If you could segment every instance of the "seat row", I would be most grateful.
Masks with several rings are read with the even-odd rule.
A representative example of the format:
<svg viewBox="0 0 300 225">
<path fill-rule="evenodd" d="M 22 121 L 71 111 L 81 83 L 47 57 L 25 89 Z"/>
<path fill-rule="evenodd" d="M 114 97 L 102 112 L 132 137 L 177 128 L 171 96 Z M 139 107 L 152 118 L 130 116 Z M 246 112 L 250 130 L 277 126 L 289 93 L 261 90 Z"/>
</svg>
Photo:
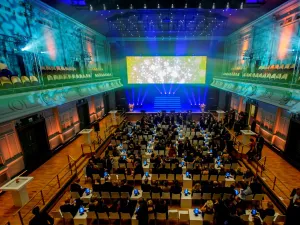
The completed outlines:
<svg viewBox="0 0 300 225">
<path fill-rule="evenodd" d="M 90 79 L 94 77 L 97 78 L 105 77 L 109 76 L 113 76 L 111 75 L 113 74 L 107 73 L 103 74 L 95 74 L 94 76 L 91 74 L 59 74 L 47 75 L 45 76 L 47 81 L 49 82 L 56 81 L 63 81 L 84 79 Z"/>
<path fill-rule="evenodd" d="M 0 77 L 0 81 L 2 89 L 3 88 L 20 87 L 25 87 L 37 85 L 39 84 L 39 82 L 36 76 L 20 76 L 22 77 L 15 76 L 11 76 L 11 78 L 10 79 L 6 77 Z"/>
</svg>

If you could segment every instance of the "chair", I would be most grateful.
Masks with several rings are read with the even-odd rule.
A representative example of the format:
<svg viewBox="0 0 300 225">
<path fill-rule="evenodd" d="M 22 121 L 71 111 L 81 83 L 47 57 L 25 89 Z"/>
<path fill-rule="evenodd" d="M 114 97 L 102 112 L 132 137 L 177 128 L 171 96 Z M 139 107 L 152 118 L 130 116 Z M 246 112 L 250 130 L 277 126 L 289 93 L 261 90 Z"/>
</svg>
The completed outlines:
<svg viewBox="0 0 300 225">
<path fill-rule="evenodd" d="M 118 212 L 109 212 L 109 219 L 112 220 L 110 219 L 115 220 L 119 220 L 120 218 L 120 216 Z"/>
<path fill-rule="evenodd" d="M 112 181 L 114 180 L 118 180 L 117 177 L 117 175 L 115 174 L 110 174 L 110 177 Z"/>
<path fill-rule="evenodd" d="M 101 196 L 99 192 L 93 192 L 93 196 L 94 194 L 97 198 L 101 198 Z"/>
<path fill-rule="evenodd" d="M 214 214 L 209 214 L 205 213 L 204 216 L 203 221 L 207 221 L 211 223 L 212 223 L 214 218 Z"/>
<path fill-rule="evenodd" d="M 109 217 L 108 217 L 107 213 L 103 212 L 104 213 L 97 213 L 98 219 L 101 220 L 105 220 L 109 221 Z"/>
<path fill-rule="evenodd" d="M 231 169 L 235 169 L 234 170 L 238 168 L 239 164 L 238 166 L 238 163 L 232 163 L 231 168 Z"/>
<path fill-rule="evenodd" d="M 161 199 L 166 200 L 170 200 L 171 199 L 171 195 L 170 192 L 162 192 L 162 194 Z"/>
<path fill-rule="evenodd" d="M 129 193 L 127 192 L 121 192 L 121 196 L 119 196 L 123 199 L 129 199 L 130 197 Z"/>
<path fill-rule="evenodd" d="M 223 201 L 231 198 L 231 194 L 225 193 L 223 195 L 222 201 L 223 199 Z"/>
<path fill-rule="evenodd" d="M 214 193 L 212 199 L 215 200 L 219 200 L 221 198 L 221 194 L 217 193 Z"/>
<path fill-rule="evenodd" d="M 125 175 L 123 174 L 117 174 L 118 178 L 118 180 L 124 180 L 125 179 Z"/>
<path fill-rule="evenodd" d="M 166 213 L 157 213 L 156 216 L 156 220 L 161 221 L 166 221 L 167 220 Z"/>
<path fill-rule="evenodd" d="M 278 223 L 284 223 L 286 219 L 286 216 L 284 215 L 279 215 L 275 218 L 274 222 L 275 224 Z"/>
<path fill-rule="evenodd" d="M 252 201 L 253 199 L 253 195 L 247 195 L 245 198 L 246 201 Z"/>
<path fill-rule="evenodd" d="M 28 77 L 26 76 L 21 76 L 21 80 L 23 84 L 23 85 L 28 86 L 30 86 L 30 81 Z"/>
<path fill-rule="evenodd" d="M 151 174 L 151 181 L 156 180 L 158 180 L 159 179 L 158 174 Z"/>
<path fill-rule="evenodd" d="M 101 197 L 104 199 L 110 199 L 110 193 L 108 192 L 101 192 Z"/>
<path fill-rule="evenodd" d="M 177 224 L 179 217 L 179 215 L 178 210 L 169 210 L 168 213 L 168 220 L 171 221 L 175 221 Z"/>
<path fill-rule="evenodd" d="M 142 198 L 147 199 L 151 199 L 151 197 L 150 192 L 142 192 Z"/>
<path fill-rule="evenodd" d="M 93 180 L 101 180 L 101 178 L 99 174 L 92 174 Z"/>
<path fill-rule="evenodd" d="M 200 181 L 200 174 L 196 174 L 194 175 L 193 176 L 193 181 Z"/>
<path fill-rule="evenodd" d="M 201 200 L 201 193 L 193 193 L 192 196 L 192 200 Z"/>
<path fill-rule="evenodd" d="M 12 84 L 16 87 L 22 87 L 22 83 L 19 77 L 15 76 L 12 76 L 11 79 Z"/>
<path fill-rule="evenodd" d="M 243 181 L 243 175 L 237 175 L 235 179 L 236 182 Z"/>
<path fill-rule="evenodd" d="M 12 82 L 6 77 L 0 77 L 1 85 L 6 88 L 11 87 L 12 86 Z"/>
<path fill-rule="evenodd" d="M 161 181 L 167 180 L 167 174 L 160 174 L 159 179 Z"/>
<path fill-rule="evenodd" d="M 243 214 L 245 215 L 241 215 L 240 218 L 245 222 L 249 222 L 249 215 Z"/>
<path fill-rule="evenodd" d="M 180 200 L 181 198 L 180 194 L 172 194 L 171 197 L 171 201 L 176 200 Z"/>
<path fill-rule="evenodd" d="M 39 82 L 36 76 L 29 76 L 30 82 L 34 85 L 40 84 L 39 83 Z"/>
<path fill-rule="evenodd" d="M 224 168 L 226 169 L 224 170 L 229 170 L 231 168 L 231 164 L 225 164 Z"/>
<path fill-rule="evenodd" d="M 77 199 L 81 197 L 80 196 L 78 192 L 71 192 L 71 196 L 73 199 Z"/>
<path fill-rule="evenodd" d="M 122 168 L 126 168 L 126 163 L 119 163 L 119 167 Z"/>
<path fill-rule="evenodd" d="M 184 222 L 188 222 L 188 224 L 190 219 L 189 216 L 189 212 L 187 211 L 180 211 L 178 212 L 179 216 L 179 221 L 182 222 L 183 221 Z"/>
<path fill-rule="evenodd" d="M 152 199 L 157 199 L 155 200 L 160 199 L 161 195 L 160 197 L 160 193 L 152 193 Z"/>
<path fill-rule="evenodd" d="M 273 222 L 275 218 L 275 216 L 267 216 L 263 219 L 263 223 L 266 224 L 273 224 Z"/>
<path fill-rule="evenodd" d="M 130 213 L 122 213 L 121 211 L 120 215 L 120 219 L 123 220 L 131 220 L 131 216 Z"/>
<path fill-rule="evenodd" d="M 218 175 L 210 175 L 210 176 L 209 180 L 212 181 L 217 181 L 218 177 Z"/>
<path fill-rule="evenodd" d="M 175 179 L 175 180 L 179 181 L 183 181 L 183 179 L 182 174 L 176 174 Z"/>
<path fill-rule="evenodd" d="M 225 175 L 219 175 L 218 177 L 218 181 L 222 181 L 220 182 L 225 181 Z"/>
<path fill-rule="evenodd" d="M 264 194 L 255 194 L 253 198 L 253 200 L 260 201 L 262 201 L 264 198 Z"/>
<path fill-rule="evenodd" d="M 99 220 L 98 220 L 96 212 L 91 211 L 93 212 L 86 211 L 88 212 L 86 212 L 87 214 L 87 219 L 92 219 L 92 220 L 96 219 L 98 224 L 99 225 Z"/>
<path fill-rule="evenodd" d="M 64 219 L 62 213 L 59 211 L 53 211 L 52 213 L 51 211 L 51 215 L 54 219 L 58 218 L 56 219 Z"/>
<path fill-rule="evenodd" d="M 68 220 L 73 220 L 73 215 L 69 212 L 63 212 L 61 213 L 65 224 L 65 220 L 67 219 Z"/>
<path fill-rule="evenodd" d="M 203 193 L 202 198 L 204 200 L 211 200 L 211 193 Z"/>
<path fill-rule="evenodd" d="M 208 181 L 208 177 L 210 176 L 207 175 L 202 175 L 201 177 L 201 181 Z"/>
<path fill-rule="evenodd" d="M 119 192 L 110 192 L 112 200 L 113 199 L 119 199 L 120 197 L 120 196 Z"/>
</svg>

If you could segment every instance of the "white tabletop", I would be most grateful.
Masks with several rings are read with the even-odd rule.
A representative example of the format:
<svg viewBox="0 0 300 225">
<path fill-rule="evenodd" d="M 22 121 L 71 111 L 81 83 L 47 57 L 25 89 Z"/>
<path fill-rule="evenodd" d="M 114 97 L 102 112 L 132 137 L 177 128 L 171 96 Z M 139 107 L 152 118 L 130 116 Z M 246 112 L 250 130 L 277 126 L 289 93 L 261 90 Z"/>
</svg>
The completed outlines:
<svg viewBox="0 0 300 225">
<path fill-rule="evenodd" d="M 134 191 L 133 189 L 130 199 L 133 200 L 137 200 L 142 197 L 142 190 L 138 190 L 139 192 L 140 193 L 136 196 L 135 194 L 134 196 Z"/>
<path fill-rule="evenodd" d="M 199 212 L 198 216 L 195 216 L 194 211 L 194 209 L 189 209 L 189 213 L 190 221 L 203 221 L 202 214 L 200 210 L 199 208 Z"/>
<path fill-rule="evenodd" d="M 86 219 L 87 217 L 87 215 L 86 211 L 89 209 L 85 208 L 85 211 L 82 215 L 79 213 L 79 209 L 74 218 L 75 219 Z"/>
<path fill-rule="evenodd" d="M 92 132 L 94 130 L 92 129 L 84 129 L 80 131 L 79 134 L 88 134 Z"/>
<path fill-rule="evenodd" d="M 256 135 L 256 133 L 255 133 L 250 130 L 241 130 L 241 133 L 244 135 Z"/>
<path fill-rule="evenodd" d="M 192 197 L 191 192 L 186 196 L 184 192 L 184 189 L 181 194 L 181 199 L 184 200 L 192 200 Z"/>
<path fill-rule="evenodd" d="M 225 113 L 225 111 L 221 110 L 219 110 L 215 111 L 220 114 L 221 113 Z"/>
<path fill-rule="evenodd" d="M 109 113 L 114 114 L 118 112 L 117 110 L 111 110 L 113 111 L 109 111 Z"/>
<path fill-rule="evenodd" d="M 6 191 L 18 191 L 22 189 L 30 182 L 35 178 L 32 177 L 17 177 L 13 179 L 1 187 L 0 188 L 1 190 Z M 19 181 L 18 183 L 16 182 L 17 180 Z"/>
</svg>

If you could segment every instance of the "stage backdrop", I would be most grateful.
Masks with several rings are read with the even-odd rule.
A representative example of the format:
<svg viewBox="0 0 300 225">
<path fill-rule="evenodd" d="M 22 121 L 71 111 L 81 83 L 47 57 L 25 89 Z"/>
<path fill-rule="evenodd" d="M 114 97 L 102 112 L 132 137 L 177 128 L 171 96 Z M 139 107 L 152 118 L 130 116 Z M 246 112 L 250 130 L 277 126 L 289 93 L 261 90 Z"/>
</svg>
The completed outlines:
<svg viewBox="0 0 300 225">
<path fill-rule="evenodd" d="M 128 84 L 192 84 L 205 84 L 206 78 L 206 65 L 207 57 L 203 56 L 156 56 L 152 57 L 128 56 L 126 58 L 127 66 Z"/>
</svg>

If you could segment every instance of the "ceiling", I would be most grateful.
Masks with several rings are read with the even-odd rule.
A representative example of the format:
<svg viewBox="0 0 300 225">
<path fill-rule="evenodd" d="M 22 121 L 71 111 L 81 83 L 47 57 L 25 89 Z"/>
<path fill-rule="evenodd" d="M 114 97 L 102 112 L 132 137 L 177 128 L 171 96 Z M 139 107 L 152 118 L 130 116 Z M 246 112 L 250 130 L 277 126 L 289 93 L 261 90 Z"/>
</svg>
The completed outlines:
<svg viewBox="0 0 300 225">
<path fill-rule="evenodd" d="M 240 9 L 240 0 L 223 0 L 225 1 L 215 0 L 215 7 L 213 10 L 211 4 L 212 0 L 209 0 L 210 4 L 204 3 L 207 0 L 202 0 L 201 10 L 194 0 L 187 1 L 195 3 L 187 8 L 182 4 L 174 4 L 174 8 L 166 8 L 167 4 L 160 4 L 160 9 L 158 9 L 156 4 L 149 4 L 154 1 L 148 1 L 147 9 L 144 8 L 143 0 L 82 0 L 42 0 L 46 3 L 82 23 L 103 34 L 108 37 L 137 38 L 154 37 L 172 37 L 183 38 L 207 36 L 226 36 L 278 6 L 287 1 L 281 0 L 265 0 L 265 4 L 243 4 L 243 9 Z M 113 2 L 120 9 L 113 9 L 113 4 L 105 4 L 106 10 L 103 10 L 103 2 Z M 228 9 L 226 6 L 228 1 L 232 3 Z M 95 2 L 93 6 L 86 3 L 91 1 Z M 131 10 L 131 5 L 127 2 L 133 2 Z M 164 3 L 170 0 L 163 0 Z M 124 8 L 128 5 L 127 9 Z"/>
</svg>

